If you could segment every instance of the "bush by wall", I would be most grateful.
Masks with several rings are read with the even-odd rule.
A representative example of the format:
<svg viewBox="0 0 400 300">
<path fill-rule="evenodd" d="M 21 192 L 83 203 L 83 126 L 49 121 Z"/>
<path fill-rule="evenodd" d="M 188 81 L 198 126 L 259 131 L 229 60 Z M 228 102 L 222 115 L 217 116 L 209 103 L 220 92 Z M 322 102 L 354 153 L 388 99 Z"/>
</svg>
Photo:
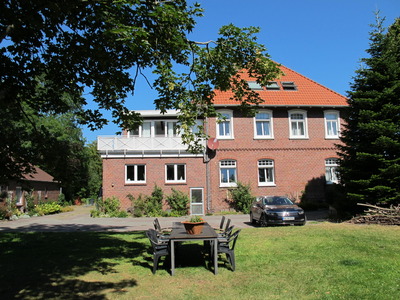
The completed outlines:
<svg viewBox="0 0 400 300">
<path fill-rule="evenodd" d="M 238 211 L 245 213 L 249 213 L 251 204 L 255 199 L 254 195 L 252 197 L 251 191 L 250 184 L 245 185 L 245 184 L 238 182 L 237 183 L 237 187 L 230 190 L 230 194 L 232 198 L 232 204 L 234 208 Z"/>
<path fill-rule="evenodd" d="M 184 193 L 183 192 L 172 189 L 172 194 L 168 196 L 167 196 L 166 200 L 171 208 L 172 210 L 171 215 L 182 216 L 187 215 L 188 213 L 188 209 L 190 200 L 188 196 Z"/>
</svg>

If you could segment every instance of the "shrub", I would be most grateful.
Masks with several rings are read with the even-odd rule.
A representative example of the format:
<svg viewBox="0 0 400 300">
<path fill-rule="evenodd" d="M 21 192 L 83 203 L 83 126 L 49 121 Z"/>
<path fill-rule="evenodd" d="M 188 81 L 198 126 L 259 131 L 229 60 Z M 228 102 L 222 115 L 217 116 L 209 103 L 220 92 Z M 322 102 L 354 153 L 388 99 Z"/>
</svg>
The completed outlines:
<svg viewBox="0 0 400 300">
<path fill-rule="evenodd" d="M 250 184 L 246 185 L 239 182 L 238 182 L 236 188 L 230 190 L 230 194 L 232 198 L 233 203 L 232 203 L 234 208 L 238 211 L 245 213 L 249 213 L 251 204 L 255 199 L 255 197 L 251 195 L 251 191 Z"/>
<path fill-rule="evenodd" d="M 34 211 L 40 216 L 58 213 L 62 212 L 61 211 L 61 207 L 58 203 L 54 202 L 46 202 L 48 203 L 43 203 L 36 206 Z"/>
<path fill-rule="evenodd" d="M 6 207 L 6 206 L 1 205 L 0 208 L 0 220 L 3 220 L 8 218 L 9 217 L 8 215 L 8 211 Z"/>
<path fill-rule="evenodd" d="M 126 217 L 129 215 L 125 212 L 120 210 L 120 201 L 117 197 L 113 197 L 111 198 L 107 198 L 103 200 L 103 199 L 99 198 L 96 202 L 96 210 L 92 210 L 91 212 L 91 216 L 94 217 Z"/>
<path fill-rule="evenodd" d="M 26 204 L 26 208 L 29 214 L 30 214 L 34 213 L 35 207 L 33 192 L 33 190 L 29 191 L 31 192 L 26 192 L 25 195 Z"/>
<path fill-rule="evenodd" d="M 178 216 L 182 216 L 187 215 L 188 211 L 189 202 L 189 198 L 188 195 L 184 194 L 183 192 L 172 189 L 172 194 L 167 197 L 167 201 L 172 210 L 171 214 L 172 213 L 176 214 Z"/>
<path fill-rule="evenodd" d="M 154 217 L 161 216 L 163 215 L 162 206 L 163 197 L 164 197 L 162 189 L 156 185 L 151 195 L 152 196 L 147 196 L 139 195 L 137 199 L 136 199 L 130 194 L 126 196 L 131 200 L 132 206 L 128 211 L 135 217 L 149 216 Z"/>
<path fill-rule="evenodd" d="M 65 194 L 61 193 L 60 193 L 58 197 L 58 203 L 62 206 L 67 206 L 71 203 L 67 203 L 69 202 L 66 200 Z"/>
</svg>

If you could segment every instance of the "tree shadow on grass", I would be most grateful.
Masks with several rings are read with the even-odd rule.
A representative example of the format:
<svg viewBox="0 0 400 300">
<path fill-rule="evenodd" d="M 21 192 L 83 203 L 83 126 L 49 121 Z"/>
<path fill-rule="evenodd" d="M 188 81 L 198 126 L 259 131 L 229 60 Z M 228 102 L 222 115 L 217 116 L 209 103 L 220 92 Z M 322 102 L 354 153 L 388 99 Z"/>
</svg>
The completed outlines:
<svg viewBox="0 0 400 300">
<path fill-rule="evenodd" d="M 143 232 L 117 233 L 119 234 L 90 232 L 82 233 L 40 233 L 0 233 L 0 294 L 2 299 L 106 299 L 106 293 L 124 293 L 124 289 L 136 286 L 138 282 L 134 279 L 117 282 L 106 281 L 98 282 L 88 282 L 77 278 L 91 272 L 95 271 L 105 275 L 115 273 L 119 261 L 132 261 L 132 258 L 143 256 L 148 252 L 148 245 Z"/>
</svg>

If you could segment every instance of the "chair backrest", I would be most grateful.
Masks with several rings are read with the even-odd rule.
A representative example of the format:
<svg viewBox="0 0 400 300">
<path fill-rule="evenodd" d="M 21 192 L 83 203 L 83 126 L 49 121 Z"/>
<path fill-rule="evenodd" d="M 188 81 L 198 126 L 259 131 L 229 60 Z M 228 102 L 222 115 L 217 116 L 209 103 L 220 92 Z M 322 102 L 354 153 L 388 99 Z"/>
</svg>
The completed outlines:
<svg viewBox="0 0 400 300">
<path fill-rule="evenodd" d="M 158 243 L 157 232 L 157 231 L 153 229 L 150 229 L 146 231 L 146 234 L 152 244 L 152 246 L 154 246 Z"/>
<path fill-rule="evenodd" d="M 229 238 L 231 236 L 234 226 L 233 224 L 232 226 L 231 226 L 224 231 L 224 233 L 225 237 Z"/>
<path fill-rule="evenodd" d="M 234 250 L 237 239 L 239 234 L 241 230 L 240 228 L 239 230 L 238 230 L 232 234 L 230 236 L 228 240 L 228 244 L 230 244 L 232 242 L 231 246 L 228 247 L 232 250 Z"/>
<path fill-rule="evenodd" d="M 221 231 L 223 228 L 223 227 L 225 220 L 225 216 L 222 216 L 219 228 Z"/>
<path fill-rule="evenodd" d="M 158 218 L 155 218 L 153 222 L 153 223 L 155 230 L 157 230 L 160 234 L 162 231 L 162 229 L 160 224 Z"/>
<path fill-rule="evenodd" d="M 231 221 L 231 219 L 228 219 L 225 226 L 225 231 L 229 228 Z"/>
</svg>

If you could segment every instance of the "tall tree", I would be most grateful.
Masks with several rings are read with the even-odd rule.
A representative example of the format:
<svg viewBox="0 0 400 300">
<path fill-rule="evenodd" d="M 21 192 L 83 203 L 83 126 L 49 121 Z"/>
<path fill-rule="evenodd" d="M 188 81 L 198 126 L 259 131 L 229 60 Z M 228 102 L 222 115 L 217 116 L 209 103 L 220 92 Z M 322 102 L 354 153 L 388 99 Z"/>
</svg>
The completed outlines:
<svg viewBox="0 0 400 300">
<path fill-rule="evenodd" d="M 245 107 L 248 102 L 256 103 L 261 100 L 257 94 L 251 92 L 246 82 L 236 75 L 239 70 L 246 69 L 263 84 L 280 74 L 277 65 L 269 59 L 264 46 L 257 43 L 255 35 L 259 30 L 253 27 L 240 29 L 232 25 L 222 26 L 219 38 L 214 41 L 203 42 L 191 41 L 187 36 L 195 27 L 195 18 L 203 15 L 199 4 L 187 5 L 185 0 L 29 0 L 5 0 L 0 2 L 0 113 L 0 134 L 3 145 L 0 149 L 0 167 L 3 177 L 18 177 L 22 171 L 28 171 L 29 165 L 38 154 L 34 147 L 28 151 L 20 146 L 35 138 L 17 125 L 20 119 L 27 119 L 24 107 L 30 108 L 39 116 L 52 112 L 59 114 L 73 110 L 79 117 L 79 121 L 93 129 L 102 128 L 108 121 L 102 115 L 99 109 L 112 110 L 113 121 L 123 128 L 132 129 L 138 126 L 141 121 L 139 114 L 129 112 L 125 102 L 128 95 L 134 92 L 137 77 L 150 68 L 157 78 L 150 85 L 160 93 L 155 102 L 156 107 L 162 111 L 169 109 L 180 109 L 184 141 L 197 149 L 194 137 L 189 130 L 199 115 L 207 116 L 214 114 L 212 103 L 214 88 L 224 90 L 233 89 L 237 100 Z M 98 105 L 98 109 L 85 109 L 86 101 L 84 94 L 89 94 Z M 70 101 L 64 101 L 64 94 L 69 94 Z"/>
<path fill-rule="evenodd" d="M 87 196 L 94 197 L 98 197 L 102 183 L 102 160 L 97 150 L 97 141 L 93 141 L 93 142 L 89 144 L 85 147 L 86 151 L 86 155 L 85 156 L 87 160 L 87 171 L 88 169 L 87 178 L 88 181 L 87 186 Z"/>
<path fill-rule="evenodd" d="M 370 34 L 370 47 L 367 51 L 370 57 L 362 59 L 362 66 L 356 73 L 349 95 L 349 113 L 346 119 L 347 124 L 341 138 L 345 145 L 340 148 L 342 159 L 340 170 L 342 183 L 347 197 L 347 209 L 354 210 L 357 203 L 388 204 L 400 203 L 400 19 L 396 19 L 394 23 L 387 29 L 383 28 L 383 20 L 377 13 L 377 22 Z"/>
</svg>

